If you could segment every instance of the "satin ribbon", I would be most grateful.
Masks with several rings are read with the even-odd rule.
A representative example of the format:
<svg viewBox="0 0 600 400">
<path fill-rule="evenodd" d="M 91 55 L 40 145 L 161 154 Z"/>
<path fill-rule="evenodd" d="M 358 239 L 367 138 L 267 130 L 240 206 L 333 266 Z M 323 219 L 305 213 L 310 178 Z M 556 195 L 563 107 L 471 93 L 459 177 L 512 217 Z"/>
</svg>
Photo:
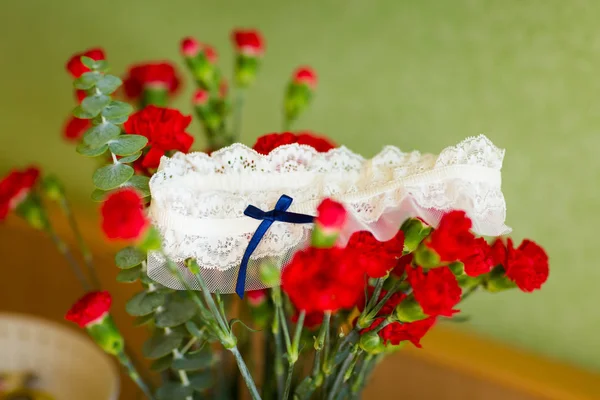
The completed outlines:
<svg viewBox="0 0 600 400">
<path fill-rule="evenodd" d="M 273 210 L 265 212 L 254 206 L 250 205 L 245 209 L 244 214 L 249 217 L 262 221 L 253 235 L 243 256 L 238 274 L 236 285 L 236 292 L 241 299 L 244 295 L 247 271 L 247 267 L 251 256 L 258 246 L 260 242 L 272 224 L 276 221 L 299 224 L 305 224 L 314 222 L 314 217 L 309 215 L 289 212 L 286 211 L 292 204 L 293 199 L 286 195 L 282 195 L 277 202 Z"/>
</svg>

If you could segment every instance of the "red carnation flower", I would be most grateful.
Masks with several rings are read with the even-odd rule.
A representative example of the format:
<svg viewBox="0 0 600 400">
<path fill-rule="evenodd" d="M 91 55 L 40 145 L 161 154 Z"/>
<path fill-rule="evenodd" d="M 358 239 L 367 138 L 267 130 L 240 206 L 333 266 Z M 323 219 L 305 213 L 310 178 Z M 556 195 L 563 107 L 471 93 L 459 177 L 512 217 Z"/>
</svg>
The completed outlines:
<svg viewBox="0 0 600 400">
<path fill-rule="evenodd" d="M 347 212 L 342 204 L 326 197 L 317 208 L 317 216 L 315 222 L 321 229 L 327 232 L 339 232 L 343 227 L 347 218 Z"/>
<path fill-rule="evenodd" d="M 106 291 L 94 291 L 86 294 L 76 302 L 66 314 L 65 319 L 78 324 L 81 328 L 85 328 L 93 324 L 101 321 L 108 315 L 111 305 L 112 299 L 110 293 Z"/>
<path fill-rule="evenodd" d="M 466 215 L 464 211 L 452 211 L 443 216 L 438 227 L 431 234 L 424 244 L 439 255 L 441 262 L 452 262 L 468 256 L 472 253 L 475 242 L 475 237 L 470 230 L 471 226 L 471 221 Z"/>
<path fill-rule="evenodd" d="M 490 272 L 494 265 L 493 257 L 491 255 L 491 249 L 488 243 L 482 238 L 475 238 L 470 249 L 472 253 L 466 257 L 461 259 L 464 265 L 464 270 L 466 274 L 472 277 L 476 277 Z"/>
<path fill-rule="evenodd" d="M 450 317 L 459 310 L 452 309 L 461 299 L 461 290 L 454 275 L 448 267 L 442 267 L 431 269 L 426 272 L 420 267 L 409 268 L 407 279 L 413 289 L 413 293 L 415 298 L 422 308 L 423 312 L 431 316 L 436 316 L 440 315 Z"/>
<path fill-rule="evenodd" d="M 141 165 L 145 168 L 158 168 L 161 157 L 168 151 L 175 151 L 188 152 L 192 145 L 194 140 L 192 136 L 185 131 L 191 122 L 191 116 L 183 116 L 178 110 L 158 107 L 151 105 L 131 115 L 124 125 L 125 131 L 130 134 L 136 134 L 145 136 L 148 140 L 148 145 L 150 149 L 143 159 Z"/>
<path fill-rule="evenodd" d="M 263 55 L 265 46 L 264 41 L 259 31 L 255 30 L 236 30 L 232 32 L 232 40 L 235 45 L 236 51 L 247 56 L 254 57 L 258 57 Z"/>
<path fill-rule="evenodd" d="M 257 141 L 253 147 L 254 150 L 261 154 L 268 154 L 276 148 L 284 145 L 296 143 L 313 147 L 318 152 L 326 152 L 336 147 L 336 145 L 326 138 L 317 136 L 310 132 L 307 131 L 296 134 L 291 132 L 275 133 L 264 135 L 258 138 Z"/>
<path fill-rule="evenodd" d="M 267 299 L 268 298 L 267 293 L 268 293 L 266 289 L 259 289 L 261 290 L 257 290 L 247 291 L 245 294 L 248 300 L 249 304 L 255 307 L 264 303 Z"/>
<path fill-rule="evenodd" d="M 297 84 L 304 84 L 308 86 L 313 90 L 316 89 L 317 83 L 317 76 L 315 71 L 310 67 L 304 66 L 306 67 L 300 67 L 294 71 L 293 78 L 293 82 Z"/>
<path fill-rule="evenodd" d="M 71 117 L 66 123 L 63 131 L 63 135 L 65 139 L 72 141 L 79 141 L 87 130 L 92 127 L 91 120 L 87 119 L 80 119 L 75 117 Z"/>
<path fill-rule="evenodd" d="M 398 345 L 402 342 L 408 340 L 417 348 L 421 348 L 420 340 L 424 337 L 427 332 L 432 328 L 436 321 L 436 317 L 429 317 L 425 319 L 409 323 L 405 323 L 395 322 L 388 325 L 378 332 L 379 335 L 385 344 Z M 361 335 L 376 328 L 379 324 L 383 322 L 385 318 L 381 317 L 374 320 L 374 321 L 370 327 L 362 330 Z"/>
<path fill-rule="evenodd" d="M 138 192 L 133 189 L 125 188 L 127 189 L 120 189 L 110 194 L 103 203 L 101 209 L 102 220 L 101 227 L 108 239 L 115 239 L 132 240 L 140 238 L 146 231 L 149 226 L 149 222 L 143 210 L 143 205 L 142 200 Z"/>
<path fill-rule="evenodd" d="M 201 89 L 197 89 L 199 90 L 196 90 L 193 96 L 192 102 L 194 106 L 202 106 L 207 104 L 209 99 L 209 92 L 205 90 Z"/>
<path fill-rule="evenodd" d="M 371 232 L 365 231 L 355 232 L 351 237 L 347 245 L 348 248 L 355 251 L 355 262 L 369 277 L 376 278 L 380 278 L 384 276 L 393 268 L 397 265 L 399 259 L 402 255 L 404 242 L 404 233 L 399 230 L 396 236 L 387 242 L 380 242 L 373 236 Z"/>
<path fill-rule="evenodd" d="M 507 249 L 504 243 L 501 238 L 497 238 L 493 243 L 490 249 L 490 256 L 493 262 L 493 266 L 501 265 L 506 267 L 508 254 Z M 510 246 L 512 247 L 512 241 L 509 237 Z"/>
<path fill-rule="evenodd" d="M 155 63 L 140 64 L 130 67 L 128 75 L 124 80 L 123 86 L 125 91 L 126 96 L 132 99 L 137 99 L 142 95 L 144 88 L 161 88 L 166 90 L 172 94 L 176 93 L 180 85 L 180 81 L 174 66 L 166 62 L 159 62 Z"/>
<path fill-rule="evenodd" d="M 354 254 L 345 249 L 337 248 L 315 248 L 311 247 L 295 253 L 289 265 L 284 268 L 282 275 L 282 287 L 298 310 L 304 310 L 308 313 L 316 312 L 335 311 L 344 308 L 351 308 L 355 306 L 365 286 L 365 281 L 362 272 L 354 266 Z"/>
<path fill-rule="evenodd" d="M 13 210 L 25 199 L 37 182 L 40 174 L 40 172 L 38 168 L 31 166 L 23 170 L 18 170 L 14 169 L 10 171 L 8 175 L 3 178 L 0 182 L 0 221 L 4 220 L 7 216 L 9 212 Z"/>
<path fill-rule="evenodd" d="M 70 58 L 66 65 L 67 70 L 74 78 L 78 78 L 86 72 L 91 70 L 81 62 L 81 57 L 84 56 L 88 57 L 96 61 L 103 60 L 105 59 L 105 55 L 103 49 L 99 48 L 93 48 L 81 53 L 77 53 Z"/>
<path fill-rule="evenodd" d="M 400 277 L 404 274 L 406 270 L 412 263 L 414 255 L 415 254 L 411 253 L 403 256 L 398 260 L 398 262 L 392 271 L 392 273 L 396 276 Z"/>
<path fill-rule="evenodd" d="M 549 274 L 549 263 L 547 254 L 543 248 L 531 240 L 525 239 L 517 249 L 513 249 L 512 241 L 508 240 L 508 255 L 505 267 L 507 277 L 513 281 L 523 292 L 531 292 L 542 287 L 548 278 Z"/>
<path fill-rule="evenodd" d="M 195 38 L 191 37 L 185 37 L 181 42 L 181 52 L 185 58 L 194 58 L 201 52 L 203 52 L 206 58 L 211 64 L 215 64 L 217 61 L 217 52 L 212 46 L 198 42 Z"/>
</svg>

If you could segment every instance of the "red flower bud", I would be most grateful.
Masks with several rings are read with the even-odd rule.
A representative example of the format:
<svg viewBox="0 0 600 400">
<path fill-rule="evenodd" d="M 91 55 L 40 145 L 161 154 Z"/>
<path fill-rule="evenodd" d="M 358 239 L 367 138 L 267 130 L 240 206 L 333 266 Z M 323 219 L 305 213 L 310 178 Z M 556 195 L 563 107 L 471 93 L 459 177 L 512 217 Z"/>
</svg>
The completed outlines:
<svg viewBox="0 0 600 400">
<path fill-rule="evenodd" d="M 310 87 L 312 90 L 316 89 L 317 83 L 317 76 L 315 71 L 310 67 L 306 66 L 304 67 L 300 67 L 296 69 L 293 75 L 293 82 L 297 84 L 304 84 Z"/>
<path fill-rule="evenodd" d="M 194 106 L 202 106 L 207 104 L 209 99 L 209 95 L 208 91 L 201 89 L 199 89 L 194 93 L 192 102 Z"/>
<path fill-rule="evenodd" d="M 185 37 L 181 42 L 181 52 L 185 57 L 190 58 L 196 57 L 201 50 L 201 46 L 199 42 L 195 39 L 191 37 Z"/>
<path fill-rule="evenodd" d="M 259 31 L 255 30 L 236 30 L 232 32 L 232 39 L 235 46 L 237 52 L 251 57 L 260 57 L 264 52 L 264 41 Z"/>
<path fill-rule="evenodd" d="M 332 233 L 338 233 L 343 227 L 347 219 L 347 212 L 342 204 L 326 197 L 317 208 L 317 216 L 315 222 L 318 226 L 325 234 Z"/>
<path fill-rule="evenodd" d="M 222 99 L 226 97 L 228 93 L 229 89 L 229 86 L 226 80 L 224 79 L 222 79 L 219 85 L 219 95 Z"/>
<path fill-rule="evenodd" d="M 70 141 L 79 141 L 87 130 L 92 127 L 91 120 L 87 119 L 80 119 L 72 116 L 66 123 L 63 130 L 63 134 L 64 138 Z"/>
<path fill-rule="evenodd" d="M 78 324 L 82 329 L 101 321 L 108 315 L 111 305 L 112 299 L 110 293 L 106 291 L 97 291 L 88 293 L 78 300 L 65 315 L 65 319 Z"/>
<path fill-rule="evenodd" d="M 249 304 L 255 307 L 260 305 L 264 303 L 267 299 L 267 290 L 265 289 L 260 289 L 262 290 L 257 290 L 247 291 L 245 294 L 248 300 Z"/>
<path fill-rule="evenodd" d="M 20 203 L 26 199 L 31 190 L 37 182 L 41 171 L 35 167 L 31 166 L 23 170 L 12 169 L 0 182 L 0 221 L 4 220 L 10 211 L 14 210 Z"/>
<path fill-rule="evenodd" d="M 75 78 L 78 78 L 86 72 L 90 71 L 81 61 L 81 57 L 84 56 L 88 57 L 96 61 L 103 60 L 105 59 L 105 55 L 103 49 L 99 48 L 93 48 L 81 53 L 77 53 L 72 56 L 67 63 L 66 66 L 67 71 Z"/>
<path fill-rule="evenodd" d="M 149 222 L 143 210 L 143 204 L 140 195 L 133 189 L 128 188 L 121 189 L 110 194 L 103 203 L 101 208 L 102 222 L 102 229 L 108 239 L 120 239 L 129 240 L 140 239 L 146 231 L 149 226 Z"/>
<path fill-rule="evenodd" d="M 124 80 L 123 87 L 128 98 L 137 99 L 141 97 L 145 88 L 162 88 L 172 94 L 176 93 L 180 85 L 180 80 L 174 66 L 167 62 L 158 62 L 154 63 L 140 64 L 130 67 L 128 75 Z"/>
</svg>

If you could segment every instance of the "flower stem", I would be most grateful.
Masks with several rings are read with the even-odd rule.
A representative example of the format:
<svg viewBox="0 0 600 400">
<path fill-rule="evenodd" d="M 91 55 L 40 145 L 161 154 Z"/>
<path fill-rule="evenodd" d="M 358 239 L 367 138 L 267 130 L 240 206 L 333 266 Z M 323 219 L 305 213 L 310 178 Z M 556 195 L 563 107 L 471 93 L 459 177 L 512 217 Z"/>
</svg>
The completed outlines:
<svg viewBox="0 0 600 400">
<path fill-rule="evenodd" d="M 60 201 L 60 205 L 66 217 L 73 233 L 77 241 L 82 255 L 92 281 L 92 287 L 96 290 L 100 289 L 100 284 L 93 261 L 93 256 L 82 235 L 73 213 L 69 202 L 64 193 L 61 193 Z"/>
<path fill-rule="evenodd" d="M 261 398 L 256 387 L 253 379 L 236 345 L 229 349 L 233 355 L 236 361 L 241 374 L 250 392 L 250 394 L 253 400 L 260 400 Z"/>
<path fill-rule="evenodd" d="M 65 242 L 59 237 L 49 222 L 46 227 L 46 231 L 59 251 L 66 259 L 73 272 L 79 281 L 85 292 L 91 291 L 91 287 L 86 278 L 79 265 L 73 256 L 69 248 Z"/>
<path fill-rule="evenodd" d="M 289 362 L 288 371 L 284 392 L 283 399 L 287 400 L 289 397 L 292 381 L 294 367 L 296 362 L 298 358 L 299 346 L 300 339 L 306 313 L 303 309 L 299 315 L 293 340 L 291 345 L 288 349 L 288 358 Z M 284 316 L 282 312 L 280 312 L 280 316 L 282 319 L 282 323 L 287 329 L 287 324 Z"/>
<path fill-rule="evenodd" d="M 117 358 L 122 365 L 125 369 L 128 375 L 138 386 L 149 400 L 153 400 L 154 398 L 151 390 L 142 379 L 136 369 L 128 355 L 124 352 L 122 352 L 117 355 Z"/>
<path fill-rule="evenodd" d="M 354 358 L 360 352 L 351 352 L 347 357 L 340 368 L 330 392 L 326 400 L 334 400 L 339 391 L 345 375 L 350 366 L 352 365 Z"/>
<path fill-rule="evenodd" d="M 189 386 L 190 384 L 189 379 L 185 370 L 177 370 L 180 380 L 183 386 Z M 178 349 L 174 349 L 172 352 L 174 360 L 175 359 L 180 359 L 182 358 L 182 354 Z M 186 396 L 185 400 L 193 400 L 193 396 Z M 169 329 L 170 328 L 165 328 L 165 333 L 167 333 L 167 329 Z"/>
<path fill-rule="evenodd" d="M 233 111 L 234 115 L 232 134 L 232 144 L 238 141 L 241 134 L 243 111 L 244 102 L 245 94 L 244 89 L 238 88 L 236 92 L 236 97 Z"/>
</svg>

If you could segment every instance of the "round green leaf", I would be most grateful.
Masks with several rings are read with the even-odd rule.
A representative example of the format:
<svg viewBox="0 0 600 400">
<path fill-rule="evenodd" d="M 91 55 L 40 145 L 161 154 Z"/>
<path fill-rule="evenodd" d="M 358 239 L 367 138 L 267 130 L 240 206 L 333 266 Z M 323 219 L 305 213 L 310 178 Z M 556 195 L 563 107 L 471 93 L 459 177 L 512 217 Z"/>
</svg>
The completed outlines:
<svg viewBox="0 0 600 400">
<path fill-rule="evenodd" d="M 155 359 L 163 357 L 179 347 L 183 339 L 183 334 L 177 331 L 171 331 L 168 335 L 159 331 L 157 331 L 153 336 L 144 343 L 142 350 L 144 356 L 151 359 Z"/>
<path fill-rule="evenodd" d="M 215 361 L 211 353 L 207 352 L 203 352 L 193 355 L 187 355 L 182 358 L 174 359 L 172 364 L 172 368 L 178 370 L 182 370 L 191 371 L 209 368 L 209 367 L 213 365 Z"/>
<path fill-rule="evenodd" d="M 158 400 L 184 400 L 192 396 L 193 392 L 193 389 L 191 385 L 185 386 L 179 382 L 167 382 L 157 390 L 156 395 Z"/>
<path fill-rule="evenodd" d="M 110 118 L 106 117 L 104 117 L 106 121 L 112 123 L 116 125 L 118 125 L 122 124 L 128 120 L 128 115 L 124 115 L 122 116 L 118 116 Z"/>
<path fill-rule="evenodd" d="M 213 378 L 210 373 L 198 373 L 200 374 L 195 374 L 189 377 L 190 385 L 195 391 L 202 392 L 212 387 Z"/>
<path fill-rule="evenodd" d="M 102 116 L 108 119 L 122 118 L 125 117 L 124 122 L 129 114 L 133 111 L 133 107 L 127 103 L 119 101 L 111 101 L 102 111 Z"/>
<path fill-rule="evenodd" d="M 100 168 L 94 172 L 92 179 L 95 186 L 100 189 L 105 190 L 113 189 L 125 183 L 133 176 L 134 172 L 133 168 L 128 165 L 119 163 L 115 164 L 111 164 Z"/>
<path fill-rule="evenodd" d="M 140 264 L 146 260 L 146 254 L 134 247 L 126 247 L 118 252 L 115 256 L 115 262 L 118 267 L 122 269 L 128 269 L 136 266 Z"/>
<path fill-rule="evenodd" d="M 193 318 L 197 311 L 196 306 L 192 300 L 187 297 L 176 296 L 172 296 L 169 302 L 165 305 L 163 310 L 155 315 L 156 322 L 156 326 L 161 328 L 177 326 L 183 324 L 192 318 Z"/>
<path fill-rule="evenodd" d="M 131 155 L 138 152 L 144 148 L 148 142 L 148 140 L 145 136 L 129 134 L 127 135 L 122 135 L 113 140 L 108 143 L 110 150 L 115 154 L 121 156 L 126 156 Z"/>
<path fill-rule="evenodd" d="M 102 202 L 105 200 L 107 193 L 109 192 L 98 189 L 96 189 L 92 192 L 91 197 L 91 199 L 96 202 Z"/>
<path fill-rule="evenodd" d="M 144 291 L 137 294 L 129 300 L 126 304 L 126 310 L 130 315 L 135 316 L 142 316 L 147 315 L 155 311 L 158 307 L 163 305 L 166 297 L 164 293 L 156 292 L 148 292 Z"/>
<path fill-rule="evenodd" d="M 141 271 L 141 267 L 136 267 L 132 268 L 120 271 L 115 279 L 119 282 L 126 283 L 132 283 L 137 281 L 140 277 Z"/>
<path fill-rule="evenodd" d="M 123 157 L 120 159 L 119 160 L 120 163 L 130 163 L 136 161 L 142 154 L 142 152 L 140 151 L 129 156 Z"/>
<path fill-rule="evenodd" d="M 86 72 L 76 79 L 73 84 L 76 89 L 85 90 L 91 89 L 93 87 L 102 79 L 102 75 L 97 72 Z"/>
<path fill-rule="evenodd" d="M 96 61 L 96 60 L 86 56 L 82 56 L 81 55 L 80 60 L 84 66 L 88 67 L 89 69 L 93 69 L 95 65 Z"/>
<path fill-rule="evenodd" d="M 136 327 L 145 325 L 151 322 L 153 322 L 154 318 L 154 315 L 152 314 L 148 314 L 148 315 L 137 317 L 135 318 L 134 323 L 133 323 Z"/>
<path fill-rule="evenodd" d="M 162 372 L 166 370 L 171 366 L 173 359 L 172 355 L 168 355 L 166 356 L 156 360 L 151 364 L 150 369 L 153 371 L 158 372 Z"/>
<path fill-rule="evenodd" d="M 113 75 L 106 75 L 96 83 L 96 88 L 102 93 L 107 95 L 113 93 L 122 83 L 121 79 Z"/>
<path fill-rule="evenodd" d="M 76 150 L 79 154 L 89 157 L 96 157 L 101 155 L 105 153 L 108 149 L 108 145 L 103 145 L 99 147 L 92 147 L 84 143 L 81 143 L 77 145 Z"/>
<path fill-rule="evenodd" d="M 103 145 L 116 138 L 120 135 L 121 129 L 117 126 L 108 122 L 104 122 L 94 126 L 85 132 L 83 139 L 84 143 L 85 143 L 92 147 L 98 147 Z"/>
<path fill-rule="evenodd" d="M 150 178 L 145 176 L 139 175 L 134 175 L 127 182 L 124 186 L 128 187 L 132 187 L 139 191 L 141 195 L 143 197 L 151 196 L 150 195 L 149 182 Z"/>
<path fill-rule="evenodd" d="M 75 117 L 81 119 L 89 119 L 94 118 L 96 114 L 93 114 L 89 112 L 84 110 L 80 104 L 79 106 L 75 107 L 72 112 Z"/>
<path fill-rule="evenodd" d="M 94 116 L 98 115 L 110 102 L 110 97 L 102 94 L 94 94 L 96 95 L 86 97 L 81 103 L 81 108 L 86 112 Z"/>
</svg>

